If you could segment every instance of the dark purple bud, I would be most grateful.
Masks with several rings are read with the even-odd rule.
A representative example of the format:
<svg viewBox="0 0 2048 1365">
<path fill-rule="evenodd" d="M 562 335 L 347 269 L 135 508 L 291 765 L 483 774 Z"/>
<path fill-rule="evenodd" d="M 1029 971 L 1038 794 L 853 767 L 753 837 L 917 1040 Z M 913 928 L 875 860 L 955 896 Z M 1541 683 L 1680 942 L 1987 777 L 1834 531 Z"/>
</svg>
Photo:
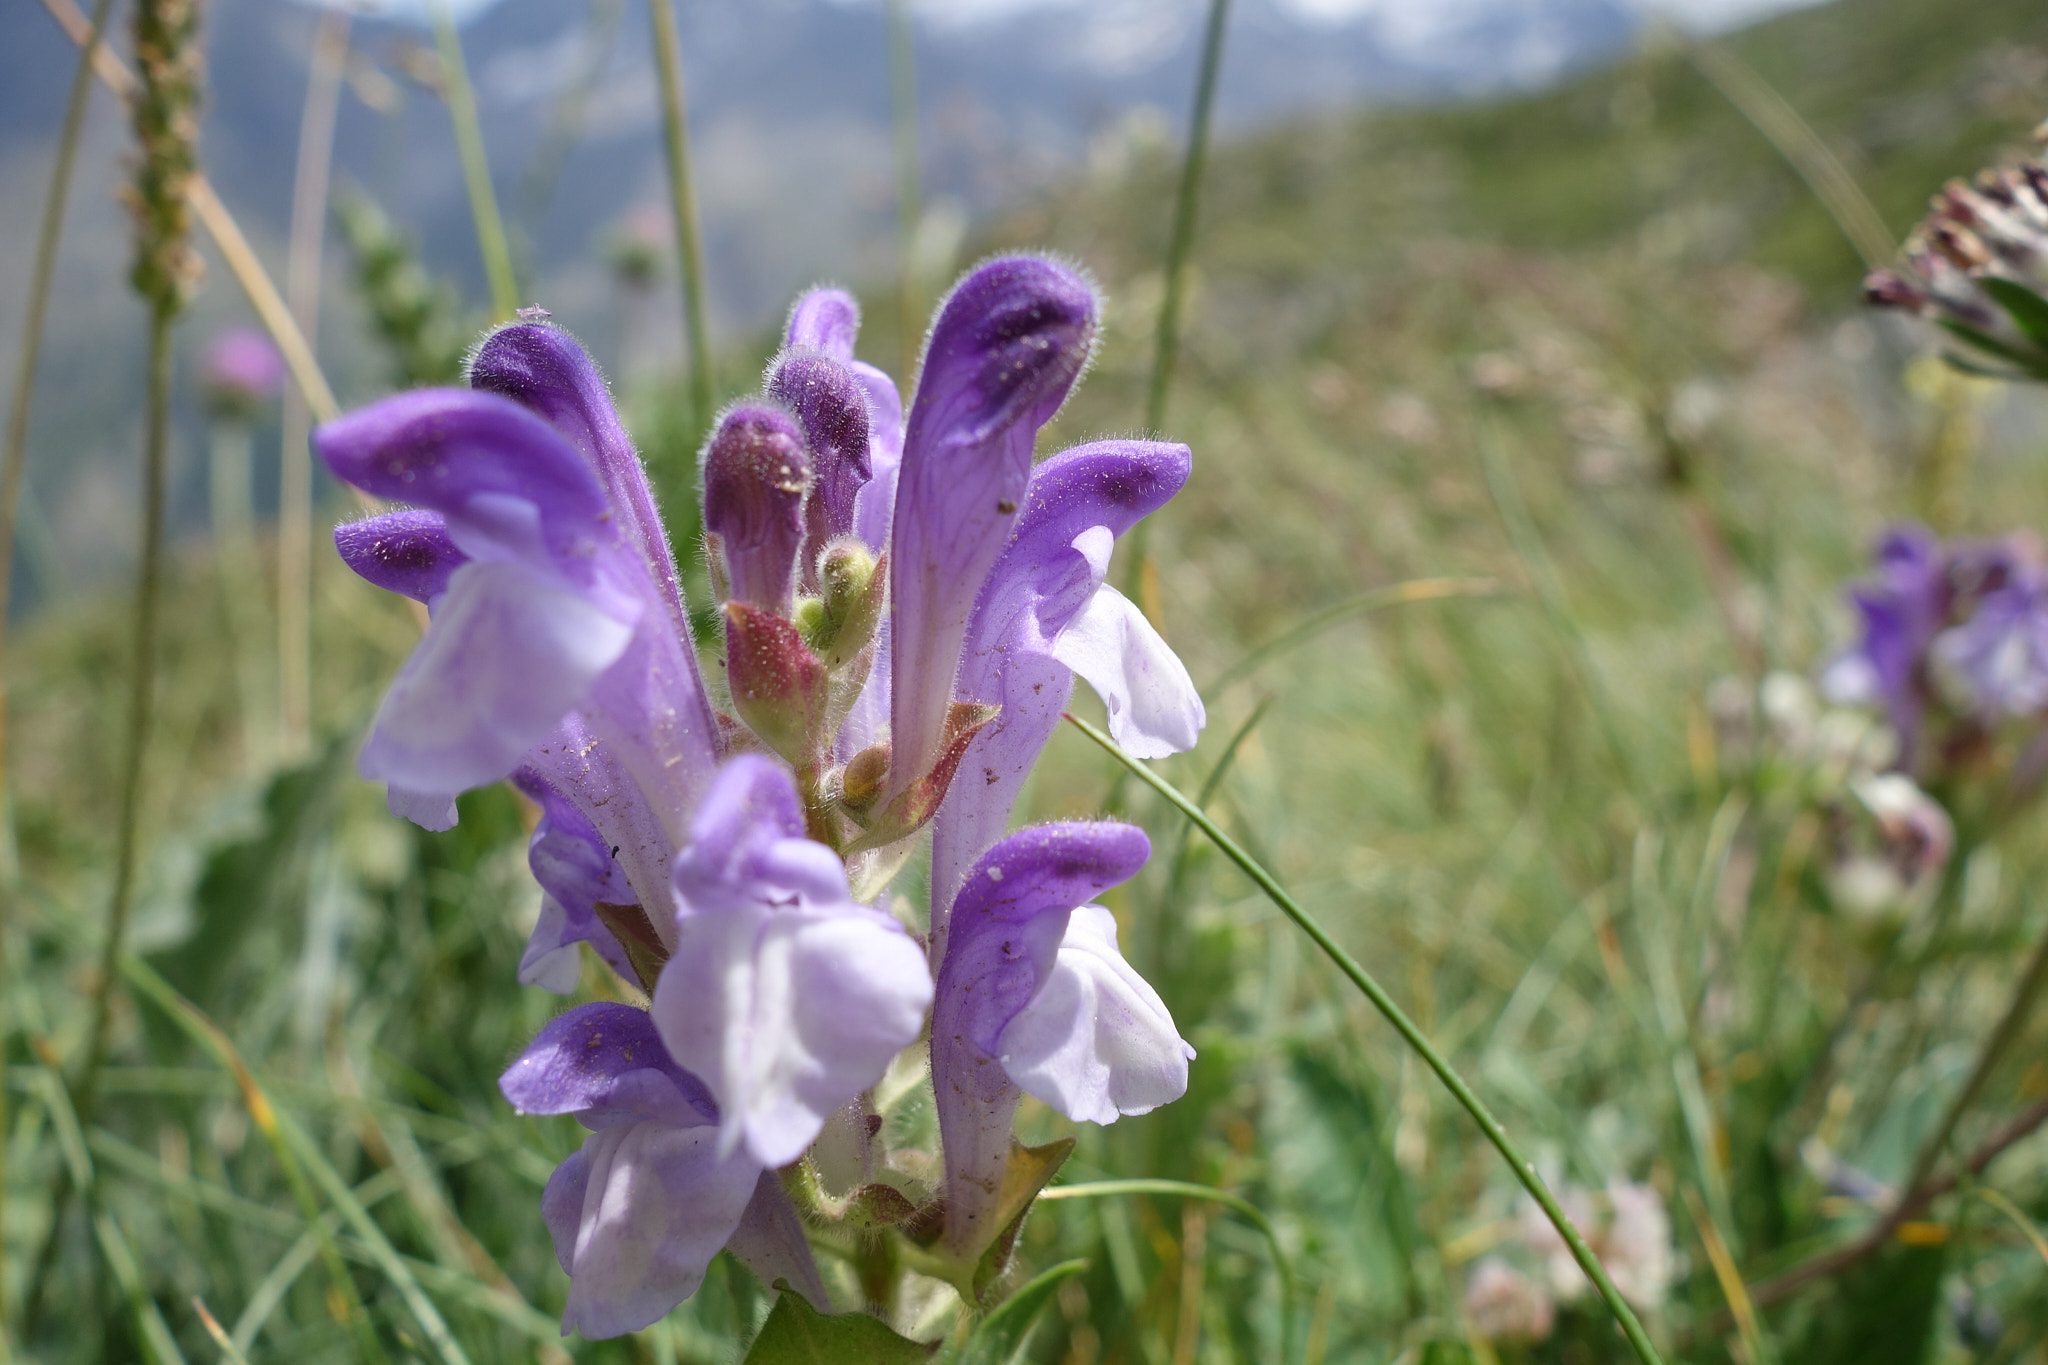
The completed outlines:
<svg viewBox="0 0 2048 1365">
<path fill-rule="evenodd" d="M 469 558 L 450 539 L 443 517 L 434 511 L 406 510 L 375 516 L 335 528 L 334 541 L 344 563 L 373 585 L 429 604 L 445 592 L 451 573 Z"/>
<path fill-rule="evenodd" d="M 1880 269 L 1867 274 L 1863 283 L 1865 298 L 1872 306 L 1898 308 L 1916 312 L 1928 303 L 1927 295 L 1896 270 Z"/>
<path fill-rule="evenodd" d="M 831 539 L 853 531 L 857 496 L 872 474 L 867 390 L 846 365 L 819 351 L 793 351 L 780 356 L 769 370 L 765 389 L 769 397 L 787 406 L 795 414 L 803 430 L 812 459 L 813 491 L 805 510 L 807 535 L 802 567 L 805 585 L 815 587 L 818 556 Z"/>
<path fill-rule="evenodd" d="M 859 306 L 850 294 L 835 288 L 813 289 L 800 297 L 792 308 L 787 327 L 785 344 L 791 348 L 810 348 L 842 361 L 851 360 L 860 323 Z"/>
<path fill-rule="evenodd" d="M 753 403 L 733 408 L 725 415 L 705 449 L 703 460 L 703 513 L 706 530 L 719 540 L 732 597 L 779 616 L 788 615 L 804 528 L 803 504 L 811 473 L 800 428 L 788 412 Z"/>
</svg>

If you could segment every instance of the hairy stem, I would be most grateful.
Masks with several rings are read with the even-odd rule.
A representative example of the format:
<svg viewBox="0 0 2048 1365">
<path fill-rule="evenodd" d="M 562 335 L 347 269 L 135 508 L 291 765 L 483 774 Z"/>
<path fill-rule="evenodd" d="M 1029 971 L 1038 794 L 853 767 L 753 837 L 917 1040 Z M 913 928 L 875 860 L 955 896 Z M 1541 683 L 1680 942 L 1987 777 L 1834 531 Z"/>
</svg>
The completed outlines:
<svg viewBox="0 0 2048 1365">
<path fill-rule="evenodd" d="M 700 230 L 689 160 L 687 121 L 678 29 L 672 0 L 649 0 L 649 12 L 661 89 L 664 135 L 681 284 L 694 424 L 699 431 L 708 430 L 715 396 L 705 297 Z"/>
<path fill-rule="evenodd" d="M 1518 1182 L 1534 1199 L 1567 1244 L 1576 1263 L 1589 1278 L 1644 1365 L 1661 1365 L 1661 1359 L 1641 1324 L 1535 1168 L 1472 1089 L 1379 983 L 1322 928 L 1267 870 L 1210 820 L 1201 808 L 1146 765 L 1133 758 L 1097 727 L 1068 713 L 1064 718 L 1094 741 L 1201 830 L 1288 918 L 1300 928 L 1366 997 L 1434 1073 L 1506 1161 Z"/>
</svg>

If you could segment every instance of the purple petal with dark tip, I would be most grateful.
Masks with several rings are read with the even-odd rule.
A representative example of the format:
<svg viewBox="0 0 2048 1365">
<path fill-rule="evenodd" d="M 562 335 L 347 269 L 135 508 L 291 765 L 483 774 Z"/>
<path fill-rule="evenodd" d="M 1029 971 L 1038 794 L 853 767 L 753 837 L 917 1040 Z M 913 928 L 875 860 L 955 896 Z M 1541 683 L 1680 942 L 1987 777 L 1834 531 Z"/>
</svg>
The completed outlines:
<svg viewBox="0 0 2048 1365">
<path fill-rule="evenodd" d="M 647 1012 L 623 1004 L 597 1002 L 579 1006 L 552 1020 L 502 1075 L 498 1084 L 509 1102 L 523 1114 L 575 1114 L 595 1129 L 622 1118 L 658 1120 L 682 1127 L 716 1123 L 718 1109 L 701 1083 L 673 1062 Z"/>
<path fill-rule="evenodd" d="M 324 424 L 313 436 L 314 448 L 338 478 L 377 497 L 413 504 L 441 513 L 453 540 L 473 556 L 514 557 L 528 551 L 526 526 L 504 520 L 508 504 L 526 504 L 537 511 L 541 547 L 568 581 L 587 585 L 596 573 L 595 553 L 618 544 L 618 530 L 596 475 L 555 427 L 523 406 L 497 395 L 452 389 L 426 389 L 398 395 Z"/>
<path fill-rule="evenodd" d="M 446 592 L 450 574 L 469 559 L 451 540 L 441 514 L 423 510 L 401 510 L 338 526 L 333 535 L 341 559 L 360 576 L 375 586 L 429 604 Z"/>
</svg>

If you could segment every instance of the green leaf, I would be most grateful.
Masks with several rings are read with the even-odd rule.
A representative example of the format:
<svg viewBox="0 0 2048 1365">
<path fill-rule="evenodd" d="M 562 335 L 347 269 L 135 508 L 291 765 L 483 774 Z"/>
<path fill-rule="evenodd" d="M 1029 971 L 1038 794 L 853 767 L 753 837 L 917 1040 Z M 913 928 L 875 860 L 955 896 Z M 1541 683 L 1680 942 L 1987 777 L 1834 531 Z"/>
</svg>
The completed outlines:
<svg viewBox="0 0 2048 1365">
<path fill-rule="evenodd" d="M 2038 352 L 2015 346 L 1977 328 L 1949 319 L 1938 319 L 1939 326 L 1972 346 L 2023 368 L 2031 375 L 2038 377 L 2048 368 L 2048 361 Z"/>
<path fill-rule="evenodd" d="M 879 1320 L 860 1313 L 826 1315 L 818 1312 L 780 1281 L 776 1287 L 783 1291 L 744 1359 L 744 1365 L 924 1365 L 937 1347 L 922 1345 L 899 1336 Z"/>
<path fill-rule="evenodd" d="M 1787 1351 L 1784 1359 L 1807 1365 L 1920 1365 L 1936 1354 L 1939 1335 L 1935 1327 L 1944 1302 L 1941 1290 L 1948 1259 L 1946 1246 L 1890 1246 L 1882 1253 L 1842 1276 L 1816 1313 L 1796 1351 Z"/>
<path fill-rule="evenodd" d="M 1075 1146 L 1076 1139 L 1068 1137 L 1037 1147 L 1026 1148 L 1013 1139 L 995 1211 L 989 1226 L 998 1230 L 979 1258 L 971 1287 L 978 1301 L 1007 1268 L 1018 1232 L 1033 1201 L 1062 1165 Z"/>
<path fill-rule="evenodd" d="M 2048 347 L 2048 300 L 2030 288 L 2017 282 L 1997 276 L 1981 276 L 1978 281 L 1984 290 L 2027 336 L 2039 346 Z"/>
<path fill-rule="evenodd" d="M 1027 1282 L 980 1323 L 952 1365 L 1009 1365 L 1020 1356 L 1039 1314 L 1049 1301 L 1061 1282 L 1085 1271 L 1089 1262 L 1077 1259 L 1055 1265 Z"/>
</svg>

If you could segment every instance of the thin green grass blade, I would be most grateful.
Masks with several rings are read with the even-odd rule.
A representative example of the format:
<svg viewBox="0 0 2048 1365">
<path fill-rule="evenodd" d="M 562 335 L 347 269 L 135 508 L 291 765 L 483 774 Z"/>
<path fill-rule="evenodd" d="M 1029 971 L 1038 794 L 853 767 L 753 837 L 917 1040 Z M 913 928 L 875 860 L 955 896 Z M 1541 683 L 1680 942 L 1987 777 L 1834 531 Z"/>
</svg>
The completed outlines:
<svg viewBox="0 0 2048 1365">
<path fill-rule="evenodd" d="M 131 1244 L 112 1213 L 102 1209 L 95 1211 L 93 1217 L 95 1232 L 102 1254 L 122 1292 L 143 1343 L 159 1365 L 185 1365 L 185 1359 L 159 1309 L 148 1293 Z"/>
</svg>

